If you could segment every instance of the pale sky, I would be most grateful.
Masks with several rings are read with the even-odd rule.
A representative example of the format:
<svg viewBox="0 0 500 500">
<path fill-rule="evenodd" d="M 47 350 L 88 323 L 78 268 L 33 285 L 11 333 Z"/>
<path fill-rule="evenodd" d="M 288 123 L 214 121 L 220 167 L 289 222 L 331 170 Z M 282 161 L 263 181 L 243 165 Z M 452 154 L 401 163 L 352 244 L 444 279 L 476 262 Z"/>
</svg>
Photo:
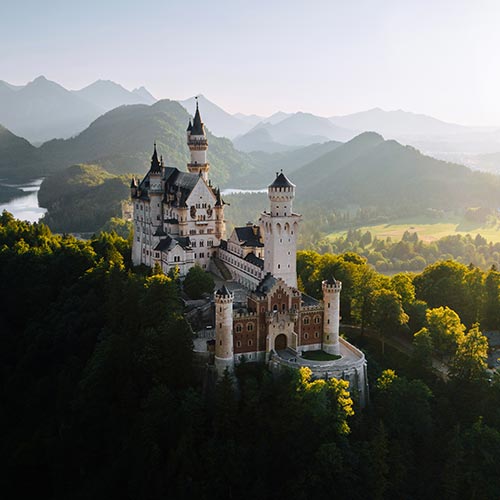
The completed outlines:
<svg viewBox="0 0 500 500">
<path fill-rule="evenodd" d="M 245 0 L 135 0 L 0 0 L 0 80 L 21 85 L 41 74 L 71 89 L 80 88 L 98 79 L 111 79 L 130 89 L 144 84 L 157 98 L 182 99 L 200 93 L 229 111 L 268 115 L 276 111 L 305 111 L 324 116 L 346 114 L 371 108 L 400 109 L 431 115 L 444 120 L 471 125 L 500 125 L 500 0 Z"/>
</svg>

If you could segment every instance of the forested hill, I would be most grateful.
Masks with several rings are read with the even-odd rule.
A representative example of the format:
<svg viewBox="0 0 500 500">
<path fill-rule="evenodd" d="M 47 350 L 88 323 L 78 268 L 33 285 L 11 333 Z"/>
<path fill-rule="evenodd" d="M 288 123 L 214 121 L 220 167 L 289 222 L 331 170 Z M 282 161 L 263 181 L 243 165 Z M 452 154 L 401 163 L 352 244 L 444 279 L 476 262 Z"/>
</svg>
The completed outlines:
<svg viewBox="0 0 500 500">
<path fill-rule="evenodd" d="M 144 105 L 133 105 L 119 107 L 105 114 L 96 120 L 84 131 L 74 138 L 63 140 L 55 140 L 45 143 L 40 149 L 43 156 L 52 161 L 55 169 L 78 163 L 90 163 L 100 165 L 110 172 L 120 174 L 132 172 L 141 174 L 147 171 L 154 141 L 156 140 L 159 153 L 163 156 L 166 164 L 184 169 L 189 157 L 185 132 L 190 116 L 180 104 L 174 101 L 162 100 L 150 106 Z M 232 170 L 239 172 L 250 168 L 250 162 L 246 155 L 235 150 L 229 139 L 215 137 L 208 131 L 209 149 L 209 160 L 212 166 L 212 179 L 217 183 L 224 183 L 228 178 Z"/>
<path fill-rule="evenodd" d="M 41 176 L 38 174 L 34 174 L 37 170 L 44 171 L 47 167 L 38 149 L 25 139 L 17 136 L 0 124 L 0 179 L 11 179 L 11 180 Z"/>
<path fill-rule="evenodd" d="M 300 168 L 289 177 L 301 189 L 297 189 L 297 199 L 304 203 L 308 200 L 318 200 L 336 207 L 345 207 L 349 205 L 391 207 L 409 207 L 416 211 L 429 208 L 451 209 L 475 206 L 496 207 L 500 198 L 500 178 L 489 174 L 474 172 L 466 167 L 441 161 L 424 155 L 412 147 L 404 146 L 393 140 L 385 141 L 382 136 L 372 132 L 368 132 L 360 135 L 343 145 Z"/>
</svg>

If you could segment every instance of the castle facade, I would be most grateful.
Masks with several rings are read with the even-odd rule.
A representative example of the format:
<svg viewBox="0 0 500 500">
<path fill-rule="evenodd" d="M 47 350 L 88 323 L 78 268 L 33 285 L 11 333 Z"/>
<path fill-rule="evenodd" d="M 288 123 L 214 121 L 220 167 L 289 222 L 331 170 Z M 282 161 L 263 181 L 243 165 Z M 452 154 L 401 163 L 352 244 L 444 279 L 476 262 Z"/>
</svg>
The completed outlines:
<svg viewBox="0 0 500 500">
<path fill-rule="evenodd" d="M 319 301 L 299 291 L 297 287 L 296 248 L 301 216 L 293 211 L 295 187 L 282 171 L 268 187 L 269 209 L 262 212 L 258 223 L 235 228 L 227 240 L 224 213 L 224 203 L 220 191 L 212 185 L 208 177 L 210 166 L 207 160 L 208 141 L 197 104 L 195 116 L 187 129 L 187 142 L 191 155 L 186 172 L 166 166 L 154 147 L 150 169 L 141 181 L 131 180 L 131 196 L 133 207 L 134 236 L 132 255 L 134 265 L 144 264 L 152 268 L 157 262 L 165 273 L 177 267 L 182 277 L 196 264 L 207 270 L 224 271 L 229 279 L 245 286 L 248 290 L 247 303 L 235 306 L 233 293 L 224 285 L 214 293 L 215 339 L 197 339 L 194 350 L 220 375 L 244 360 L 268 363 L 273 370 L 308 366 L 316 377 L 333 377 L 346 379 L 357 394 L 360 404 L 364 405 L 368 397 L 366 363 L 363 353 L 339 336 L 341 283 L 333 278 L 322 283 L 323 300 Z M 308 353 L 321 354 L 311 358 Z"/>
</svg>

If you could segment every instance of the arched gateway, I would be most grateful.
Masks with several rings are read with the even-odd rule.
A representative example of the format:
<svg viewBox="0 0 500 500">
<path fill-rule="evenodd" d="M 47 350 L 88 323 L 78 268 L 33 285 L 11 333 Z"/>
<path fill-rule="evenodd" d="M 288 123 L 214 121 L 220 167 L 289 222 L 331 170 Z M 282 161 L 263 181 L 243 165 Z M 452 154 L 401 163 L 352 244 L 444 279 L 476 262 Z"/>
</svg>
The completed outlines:
<svg viewBox="0 0 500 500">
<path fill-rule="evenodd" d="M 285 350 L 287 347 L 287 338 L 285 334 L 278 334 L 280 335 L 276 336 L 275 343 L 275 349 L 276 351 Z"/>
</svg>

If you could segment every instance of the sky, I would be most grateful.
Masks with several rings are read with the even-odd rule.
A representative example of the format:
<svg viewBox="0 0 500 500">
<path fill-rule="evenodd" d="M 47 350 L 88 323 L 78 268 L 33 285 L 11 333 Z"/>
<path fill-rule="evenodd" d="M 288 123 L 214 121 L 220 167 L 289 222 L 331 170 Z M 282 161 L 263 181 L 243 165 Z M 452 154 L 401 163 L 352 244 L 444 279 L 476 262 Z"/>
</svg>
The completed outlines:
<svg viewBox="0 0 500 500">
<path fill-rule="evenodd" d="M 444 120 L 469 125 L 500 125 L 500 1 L 496 0 L 219 0 L 119 0 L 0 0 L 0 80 L 22 85 L 42 74 L 70 89 L 78 89 L 98 79 L 113 80 L 129 89 L 145 85 L 156 98 L 183 99 L 201 93 L 228 111 L 269 115 L 277 111 L 305 111 L 324 116 L 342 115 L 377 107 L 389 110 L 400 109 L 431 115 Z"/>
</svg>

